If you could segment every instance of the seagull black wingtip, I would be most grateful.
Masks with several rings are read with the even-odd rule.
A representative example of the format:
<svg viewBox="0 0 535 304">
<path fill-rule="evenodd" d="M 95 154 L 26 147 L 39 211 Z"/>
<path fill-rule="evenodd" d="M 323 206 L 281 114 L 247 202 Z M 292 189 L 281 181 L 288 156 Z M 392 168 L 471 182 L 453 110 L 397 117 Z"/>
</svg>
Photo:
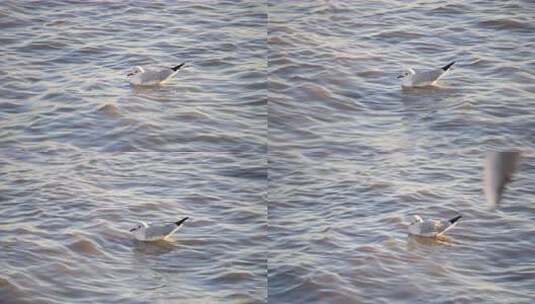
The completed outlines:
<svg viewBox="0 0 535 304">
<path fill-rule="evenodd" d="M 443 67 L 442 66 L 442 70 L 447 71 L 454 63 L 455 65 L 455 61 L 452 62 Z"/>
<path fill-rule="evenodd" d="M 171 68 L 173 71 L 178 71 L 181 67 L 185 65 L 186 64 L 185 62 L 183 63 Z"/>
<path fill-rule="evenodd" d="M 450 223 L 452 224 L 456 222 L 461 218 L 463 217 L 460 215 L 457 216 L 449 220 Z"/>
<path fill-rule="evenodd" d="M 179 226 L 188 219 L 190 218 L 188 217 L 186 217 L 174 223 L 177 225 L 178 226 Z"/>
</svg>

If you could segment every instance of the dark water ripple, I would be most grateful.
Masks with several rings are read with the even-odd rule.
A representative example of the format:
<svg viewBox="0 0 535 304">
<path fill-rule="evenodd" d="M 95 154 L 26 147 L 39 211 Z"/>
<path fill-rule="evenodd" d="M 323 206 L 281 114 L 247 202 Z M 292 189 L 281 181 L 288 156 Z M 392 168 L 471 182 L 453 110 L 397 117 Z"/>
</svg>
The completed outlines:
<svg viewBox="0 0 535 304">
<path fill-rule="evenodd" d="M 268 30 L 269 62 L 269 237 L 271 241 L 269 266 L 268 293 L 271 302 L 278 303 L 529 303 L 535 294 L 533 287 L 533 256 L 535 252 L 532 202 L 535 198 L 535 190 L 529 182 L 533 176 L 533 154 L 528 153 L 521 172 L 508 190 L 503 208 L 495 212 L 486 210 L 481 188 L 483 152 L 489 149 L 515 148 L 531 152 L 535 147 L 533 106 L 535 101 L 533 6 L 527 1 L 462 1 L 409 3 L 405 1 L 337 2 L 310 1 L 306 3 L 274 1 L 268 7 L 270 19 Z M 418 213 L 426 217 L 447 217 L 458 212 L 465 216 L 446 242 L 440 243 L 406 237 L 408 215 Z M 402 90 L 396 77 L 403 66 L 422 68 L 440 66 L 453 60 L 458 62 L 436 88 Z"/>
<path fill-rule="evenodd" d="M 5 1 L 0 6 L 0 24 L 4 30 L 0 42 L 0 50 L 4 58 L 0 63 L 0 107 L 0 127 L 3 133 L 0 137 L 0 145 L 40 151 L 55 145 L 71 145 L 82 149 L 111 152 L 126 151 L 218 151 L 266 152 L 266 55 L 266 11 L 263 3 L 227 1 L 215 2 L 180 1 L 172 5 L 164 2 L 140 1 L 127 4 L 111 2 L 72 3 L 61 1 L 49 1 L 37 4 L 31 2 Z M 185 60 L 189 65 L 164 87 L 137 89 L 127 84 L 124 73 L 135 65 L 154 64 L 172 65 Z"/>
</svg>

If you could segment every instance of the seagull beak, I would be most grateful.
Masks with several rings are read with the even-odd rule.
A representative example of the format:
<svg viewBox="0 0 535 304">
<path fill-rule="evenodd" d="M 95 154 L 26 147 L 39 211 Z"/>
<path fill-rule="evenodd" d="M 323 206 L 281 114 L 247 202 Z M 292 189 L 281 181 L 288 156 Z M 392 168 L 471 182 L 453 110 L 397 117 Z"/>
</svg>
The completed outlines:
<svg viewBox="0 0 535 304">
<path fill-rule="evenodd" d="M 132 232 L 136 230 L 136 229 L 137 228 L 133 228 L 128 231 Z"/>
<path fill-rule="evenodd" d="M 403 78 L 405 76 L 401 75 L 399 75 L 397 76 L 398 80 L 399 78 Z"/>
<path fill-rule="evenodd" d="M 133 73 L 129 73 L 128 72 L 127 77 L 133 76 L 135 74 Z"/>
</svg>

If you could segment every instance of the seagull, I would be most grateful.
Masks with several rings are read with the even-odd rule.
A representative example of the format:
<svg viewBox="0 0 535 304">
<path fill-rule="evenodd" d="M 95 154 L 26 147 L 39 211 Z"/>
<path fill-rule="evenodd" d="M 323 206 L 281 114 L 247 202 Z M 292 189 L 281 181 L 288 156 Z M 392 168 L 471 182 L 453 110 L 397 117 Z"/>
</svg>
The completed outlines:
<svg viewBox="0 0 535 304">
<path fill-rule="evenodd" d="M 146 223 L 142 221 L 135 227 L 129 230 L 131 231 L 136 239 L 142 241 L 151 241 L 164 240 L 166 239 L 179 229 L 182 223 L 184 223 L 188 218 L 188 216 L 176 222 L 167 224 L 159 226 L 150 226 Z"/>
<path fill-rule="evenodd" d="M 166 81 L 178 73 L 179 69 L 185 65 L 185 62 L 174 67 L 169 68 L 165 67 L 145 67 L 137 66 L 130 72 L 127 75 L 128 80 L 131 84 L 141 86 L 146 86 L 157 85 Z"/>
<path fill-rule="evenodd" d="M 483 172 L 483 190 L 487 201 L 491 206 L 493 208 L 497 207 L 501 199 L 501 196 L 505 188 L 506 184 L 510 182 L 514 173 L 518 167 L 520 159 L 521 153 L 517 151 L 503 152 L 494 152 L 487 152 L 484 164 Z"/>
<path fill-rule="evenodd" d="M 455 62 L 455 61 L 450 63 L 439 69 L 424 71 L 417 72 L 410 68 L 409 68 L 396 77 L 402 79 L 402 87 L 410 88 L 411 87 L 423 87 L 432 85 L 446 73 Z"/>
<path fill-rule="evenodd" d="M 463 216 L 459 215 L 449 220 L 435 220 L 425 221 L 418 215 L 413 215 L 414 219 L 411 223 L 408 228 L 409 234 L 424 237 L 436 237 L 440 236 L 450 229 L 456 225 L 456 222 Z"/>
</svg>

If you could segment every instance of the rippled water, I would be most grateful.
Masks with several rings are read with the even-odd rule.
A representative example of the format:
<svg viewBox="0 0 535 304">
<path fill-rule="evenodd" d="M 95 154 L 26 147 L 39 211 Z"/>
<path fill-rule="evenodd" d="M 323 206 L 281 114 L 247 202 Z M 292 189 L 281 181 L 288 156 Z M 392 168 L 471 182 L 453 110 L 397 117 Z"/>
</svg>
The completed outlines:
<svg viewBox="0 0 535 304">
<path fill-rule="evenodd" d="M 1 183 L 0 236 L 1 247 L 0 254 L 0 303 L 263 303 L 266 296 L 266 192 L 266 166 L 264 157 L 226 154 L 126 153 L 104 154 L 87 152 L 18 154 L 3 150 Z M 169 242 L 144 243 L 133 240 L 127 230 L 139 219 L 154 222 L 175 220 L 184 216 L 191 217 Z"/>
<path fill-rule="evenodd" d="M 529 1 L 268 1 L 206 1 L 144 1 L 124 2 L 4 1 L 0 3 L 0 204 L 0 303 L 262 303 L 451 303 L 529 303 L 535 296 L 534 160 L 535 94 L 535 6 Z M 510 149 L 526 151 L 520 170 L 508 188 L 498 210 L 488 210 L 481 188 L 484 151 Z M 145 243 L 134 241 L 127 231 L 136 220 L 169 221 L 185 216 L 191 217 L 170 242 Z M 132 66 L 154 64 L 172 66 L 186 61 L 187 65 L 175 78 L 163 86 L 139 88 L 128 85 L 125 75 Z M 464 215 L 458 226 L 438 241 L 407 236 L 409 216 L 417 213 L 426 218 L 449 218 L 459 213 Z M 452 70 L 432 88 L 402 90 L 396 77 L 404 66 L 422 69 L 439 67 L 456 60 Z"/>
<path fill-rule="evenodd" d="M 262 1 L 135 1 L 127 3 L 119 1 L 1 1 L 0 6 L 0 54 L 0 203 L 0 303 L 262 303 L 266 297 L 266 154 L 267 135 L 266 7 Z M 184 216 L 191 217 L 171 242 L 143 243 L 134 241 L 127 231 L 136 220 L 171 221 Z M 174 79 L 159 87 L 137 88 L 126 83 L 126 72 L 136 65 L 160 64 L 172 66 L 187 61 L 187 65 Z"/>
<path fill-rule="evenodd" d="M 265 4 L 259 1 L 179 1 L 172 5 L 166 2 L 136 1 L 126 4 L 120 1 L 94 1 L 75 4 L 62 1 L 1 1 L 0 6 L 0 52 L 2 56 L 0 63 L 0 131 L 0 146 L 11 145 L 30 150 L 40 151 L 55 146 L 74 146 L 85 150 L 112 151 L 231 151 L 266 152 L 266 55 L 266 26 L 267 18 Z M 136 65 L 160 64 L 172 66 L 186 61 L 188 66 L 164 87 L 134 89 L 126 80 L 126 72 Z"/>
<path fill-rule="evenodd" d="M 308 1 L 304 3 L 273 1 L 268 8 L 269 84 L 269 226 L 270 250 L 268 288 L 269 299 L 275 303 L 529 303 L 535 296 L 535 235 L 533 202 L 535 198 L 533 156 L 528 153 L 521 170 L 507 191 L 501 208 L 496 211 L 487 211 L 481 188 L 484 150 L 514 148 L 530 151 L 534 148 L 535 64 L 535 8 L 530 1 L 421 1 L 410 5 L 405 1 Z M 447 218 L 458 212 L 465 217 L 441 242 L 407 237 L 406 229 L 409 215 L 417 213 L 425 217 Z M 458 61 L 453 69 L 434 88 L 402 90 L 396 77 L 405 65 L 420 69 L 439 67 L 453 60 Z"/>
</svg>

